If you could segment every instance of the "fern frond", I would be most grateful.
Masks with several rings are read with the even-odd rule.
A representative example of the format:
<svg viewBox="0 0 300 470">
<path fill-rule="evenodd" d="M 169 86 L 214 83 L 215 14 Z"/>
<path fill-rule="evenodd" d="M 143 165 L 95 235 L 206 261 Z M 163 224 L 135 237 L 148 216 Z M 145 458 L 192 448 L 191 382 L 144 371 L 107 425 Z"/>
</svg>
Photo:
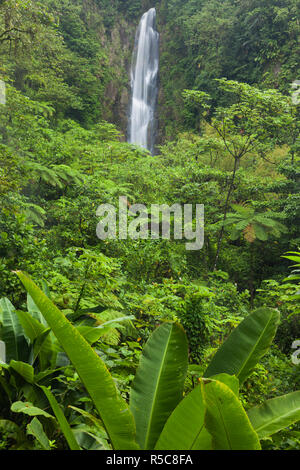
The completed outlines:
<svg viewBox="0 0 300 470">
<path fill-rule="evenodd" d="M 24 207 L 27 220 L 27 221 L 32 223 L 41 227 L 44 227 L 44 221 L 46 217 L 46 211 L 42 208 L 39 206 L 32 203 L 24 203 Z"/>
<path fill-rule="evenodd" d="M 267 241 L 268 239 L 268 232 L 262 225 L 258 224 L 254 224 L 253 226 L 254 228 L 255 234 L 258 240 L 263 241 Z"/>
</svg>

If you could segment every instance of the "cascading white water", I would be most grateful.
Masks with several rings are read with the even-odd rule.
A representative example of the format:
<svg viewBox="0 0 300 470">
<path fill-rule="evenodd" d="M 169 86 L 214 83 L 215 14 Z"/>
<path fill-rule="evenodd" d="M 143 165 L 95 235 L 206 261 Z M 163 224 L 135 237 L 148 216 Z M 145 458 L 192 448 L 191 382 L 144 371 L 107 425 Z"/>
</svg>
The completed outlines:
<svg viewBox="0 0 300 470">
<path fill-rule="evenodd" d="M 128 131 L 129 137 L 129 142 L 140 146 L 147 149 L 153 154 L 154 152 L 156 132 L 156 120 L 155 115 L 158 91 L 159 51 L 159 35 L 156 29 L 156 8 L 152 8 L 143 15 L 137 30 L 131 70 L 131 80 L 132 96 L 129 121 L 129 127 Z"/>
</svg>

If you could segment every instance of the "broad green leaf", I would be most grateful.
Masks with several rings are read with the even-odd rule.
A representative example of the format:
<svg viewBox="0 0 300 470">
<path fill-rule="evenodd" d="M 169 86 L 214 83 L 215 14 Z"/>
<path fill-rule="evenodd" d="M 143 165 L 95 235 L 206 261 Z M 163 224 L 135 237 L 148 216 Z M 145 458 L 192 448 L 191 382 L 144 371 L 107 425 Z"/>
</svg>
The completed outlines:
<svg viewBox="0 0 300 470">
<path fill-rule="evenodd" d="M 107 436 L 105 432 L 101 431 L 97 428 L 84 424 L 79 424 L 73 428 L 74 435 L 76 436 L 77 441 L 81 447 L 85 450 L 111 450 L 111 448 L 107 442 Z"/>
<path fill-rule="evenodd" d="M 20 311 L 16 311 L 16 313 L 19 319 L 19 321 L 23 328 L 26 335 L 32 343 L 38 336 L 46 330 L 46 326 L 45 326 L 39 321 L 35 318 L 31 316 L 28 312 Z"/>
<path fill-rule="evenodd" d="M 268 308 L 260 308 L 244 319 L 234 331 L 230 335 L 217 352 L 205 372 L 204 377 L 211 377 L 218 374 L 223 373 L 236 376 L 242 384 L 246 378 L 250 375 L 257 363 L 269 348 L 275 335 L 280 319 L 280 315 L 277 310 Z"/>
<path fill-rule="evenodd" d="M 11 406 L 11 411 L 15 412 L 16 413 L 23 413 L 30 416 L 45 416 L 43 417 L 54 419 L 54 417 L 45 411 L 39 408 L 34 406 L 32 403 L 28 402 L 16 401 L 18 402 L 14 402 Z"/>
<path fill-rule="evenodd" d="M 27 434 L 29 434 L 35 437 L 36 439 L 41 445 L 45 450 L 51 450 L 51 448 L 48 437 L 47 436 L 44 431 L 43 427 L 39 420 L 35 417 L 27 426 Z"/>
<path fill-rule="evenodd" d="M 41 386 L 41 388 L 44 392 L 47 398 L 56 417 L 60 427 L 66 439 L 71 450 L 81 450 L 75 438 L 71 428 L 65 417 L 63 412 L 60 407 L 55 397 L 49 389 L 45 387 Z"/>
<path fill-rule="evenodd" d="M 34 342 L 34 352 L 35 358 L 39 353 L 45 346 L 47 342 L 51 330 L 49 329 L 47 329 L 36 338 Z M 49 348 L 51 352 L 51 345 Z"/>
<path fill-rule="evenodd" d="M 44 370 L 47 366 L 48 362 L 50 362 L 52 355 L 53 357 L 54 352 L 50 338 L 49 338 L 51 330 L 47 329 L 37 337 L 34 341 L 32 353 L 33 357 L 32 356 L 33 364 L 39 355 L 41 369 Z"/>
<path fill-rule="evenodd" d="M 41 366 L 43 370 L 46 367 L 47 363 L 55 353 L 57 348 L 55 348 L 49 336 L 50 330 L 44 324 L 40 323 L 37 319 L 33 317 L 28 312 L 16 311 L 17 315 L 26 335 L 29 339 L 33 346 L 30 355 L 29 360 L 32 365 L 39 354 L 40 356 Z"/>
<path fill-rule="evenodd" d="M 188 365 L 188 347 L 185 333 L 180 325 L 175 323 L 165 323 L 156 329 L 149 339 L 142 353 L 139 366 L 132 386 L 130 400 L 130 407 L 135 418 L 137 433 L 137 440 L 142 449 L 153 449 L 158 438 L 167 420 L 172 412 L 181 400 L 183 396 L 183 387 Z"/>
<path fill-rule="evenodd" d="M 27 308 L 29 313 L 31 317 L 35 319 L 41 324 L 46 327 L 48 327 L 47 323 L 40 311 L 38 307 L 36 305 L 32 298 L 28 293 L 27 295 Z"/>
<path fill-rule="evenodd" d="M 260 439 L 270 436 L 300 420 L 300 390 L 292 393 L 269 400 L 262 405 L 251 408 L 248 412 L 248 416 L 252 424 Z"/>
<path fill-rule="evenodd" d="M 288 259 L 297 263 L 299 263 L 300 261 L 300 257 L 298 253 L 298 256 L 280 256 L 287 259 Z M 297 266 L 299 265 L 294 265 Z"/>
<path fill-rule="evenodd" d="M 15 308 L 7 298 L 2 298 L 0 301 L 0 308 L 2 311 L 3 328 L 2 329 L 2 338 L 6 345 L 6 362 L 9 363 L 11 359 L 23 361 L 25 361 L 28 359 L 29 351 L 28 345 L 20 322 L 19 321 Z"/>
<path fill-rule="evenodd" d="M 27 306 L 30 316 L 38 321 L 46 328 L 48 328 L 48 326 L 47 322 L 32 298 L 28 292 L 27 294 Z M 41 282 L 42 286 L 42 290 L 46 296 L 50 299 L 51 299 L 49 288 L 47 284 L 43 279 Z M 49 339 L 52 344 L 54 341 L 54 337 L 52 331 L 51 332 Z"/>
<path fill-rule="evenodd" d="M 224 374 L 219 374 L 211 377 L 211 379 L 218 381 L 226 385 L 230 388 L 237 397 L 239 397 L 239 381 L 236 376 L 231 376 L 227 374 L 223 373 Z"/>
<path fill-rule="evenodd" d="M 204 401 L 206 407 L 205 422 L 205 426 L 208 431 L 213 437 L 212 442 L 214 450 L 258 450 L 261 448 L 257 434 L 252 427 L 249 419 L 244 409 L 236 396 L 231 389 L 221 382 L 209 380 L 209 381 L 204 380 L 201 385 Z"/>
<path fill-rule="evenodd" d="M 17 361 L 11 360 L 9 367 L 16 371 L 19 375 L 23 377 L 25 381 L 29 383 L 33 383 L 34 381 L 34 370 L 32 366 L 30 364 L 19 361 Z"/>
<path fill-rule="evenodd" d="M 19 271 L 17 274 L 38 307 L 72 363 L 91 397 L 97 409 L 114 448 L 120 450 L 127 450 L 138 449 L 135 439 L 135 427 L 133 417 L 126 403 L 121 397 L 111 376 L 105 364 L 71 323 L 66 318 L 47 296 L 40 290 L 30 278 Z"/>
<path fill-rule="evenodd" d="M 46 296 L 50 299 L 51 299 L 51 296 L 49 287 L 46 281 L 44 280 L 41 281 L 42 287 L 42 289 Z"/>
<path fill-rule="evenodd" d="M 167 421 L 159 438 L 155 446 L 155 450 L 208 450 L 212 449 L 212 437 L 205 428 L 204 424 L 205 408 L 203 400 L 201 386 L 199 385 L 182 400 L 177 406 Z"/>
</svg>

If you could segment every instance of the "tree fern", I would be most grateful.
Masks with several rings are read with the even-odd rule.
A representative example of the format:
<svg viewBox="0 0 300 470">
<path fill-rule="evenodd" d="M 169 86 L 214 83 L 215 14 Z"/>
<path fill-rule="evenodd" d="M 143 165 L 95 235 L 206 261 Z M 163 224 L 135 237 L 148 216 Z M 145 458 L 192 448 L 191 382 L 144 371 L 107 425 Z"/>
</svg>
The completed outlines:
<svg viewBox="0 0 300 470">
<path fill-rule="evenodd" d="M 232 226 L 230 233 L 230 237 L 232 240 L 236 240 L 242 235 L 247 242 L 252 243 L 257 239 L 261 241 L 267 241 L 270 235 L 277 237 L 286 232 L 286 227 L 275 219 L 281 215 L 270 211 L 263 213 L 257 213 L 254 208 L 245 205 L 233 204 L 232 207 L 236 212 L 228 214 L 226 221 L 222 224 L 225 226 Z"/>
<path fill-rule="evenodd" d="M 81 184 L 84 180 L 84 176 L 78 171 L 66 165 L 54 165 L 50 168 L 36 162 L 28 161 L 25 163 L 25 167 L 30 173 L 30 179 L 35 181 L 41 180 L 47 184 L 62 189 L 65 185 L 76 184 Z"/>
<path fill-rule="evenodd" d="M 24 211 L 26 215 L 27 221 L 39 226 L 42 227 L 44 226 L 44 221 L 46 217 L 46 211 L 41 207 L 35 204 L 31 203 L 24 203 Z"/>
</svg>

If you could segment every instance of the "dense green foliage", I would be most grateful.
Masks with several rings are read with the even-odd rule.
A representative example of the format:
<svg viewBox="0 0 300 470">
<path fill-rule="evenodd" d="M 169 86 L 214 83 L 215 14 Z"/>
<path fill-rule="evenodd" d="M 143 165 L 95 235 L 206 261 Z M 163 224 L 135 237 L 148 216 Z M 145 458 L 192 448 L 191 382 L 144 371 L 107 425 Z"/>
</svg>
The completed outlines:
<svg viewBox="0 0 300 470">
<path fill-rule="evenodd" d="M 0 0 L 0 79 L 6 83 L 6 105 L 0 104 L 0 415 L 0 449 L 79 449 L 136 448 L 134 422 L 139 446 L 147 449 L 190 444 L 206 422 L 197 445 L 228 448 L 219 422 L 232 416 L 232 426 L 241 427 L 243 437 L 233 448 L 300 449 L 299 414 L 300 365 L 292 360 L 293 344 L 300 339 L 299 282 L 300 211 L 299 196 L 299 106 L 290 98 L 292 80 L 299 79 L 299 3 L 295 0 L 240 1 L 234 0 L 165 0 L 157 1 L 59 0 L 29 1 Z M 205 237 L 203 250 L 187 252 L 184 240 L 99 240 L 96 235 L 97 207 L 105 202 L 119 207 L 119 196 L 127 196 L 128 204 L 205 204 Z M 129 88 L 129 71 L 135 31 L 141 13 L 156 4 L 161 43 L 159 114 L 159 147 L 156 157 L 125 142 Z M 15 273 L 16 269 L 29 274 L 53 303 L 44 299 L 47 311 L 25 292 Z M 184 444 L 177 442 L 180 426 L 186 427 L 187 412 L 200 415 Z M 247 348 L 264 325 L 264 334 L 249 358 Z M 220 418 L 215 407 L 218 400 L 226 400 L 226 416 Z M 65 337 L 52 319 L 62 314 Z M 235 348 L 237 335 L 242 369 L 229 345 Z M 144 393 L 154 398 L 140 414 Z M 90 355 L 89 367 L 81 367 L 83 350 Z M 172 400 L 165 383 L 174 380 Z M 152 381 L 145 384 L 145 370 L 151 370 Z M 273 425 L 263 419 L 272 421 L 279 408 L 283 410 Z M 75 337 L 83 349 L 73 351 Z M 94 370 L 99 379 L 99 390 L 93 381 Z M 156 374 L 159 366 L 163 372 L 160 383 Z"/>
<path fill-rule="evenodd" d="M 230 335 L 214 357 L 205 372 L 206 377 L 191 393 L 184 397 L 184 384 L 188 368 L 188 347 L 186 335 L 178 323 L 166 322 L 153 332 L 144 348 L 130 394 L 130 409 L 119 393 L 104 363 L 77 328 L 71 324 L 47 296 L 23 273 L 17 272 L 37 310 L 45 319 L 74 366 L 99 414 L 101 425 L 93 415 L 88 414 L 89 420 L 97 423 L 106 439 L 97 443 L 107 449 L 154 449 L 237 450 L 261 450 L 259 438 L 269 436 L 298 421 L 300 417 L 300 391 L 271 400 L 260 407 L 251 408 L 247 414 L 239 400 L 239 386 L 251 373 L 257 362 L 267 351 L 275 335 L 280 315 L 275 309 L 258 309 L 243 321 Z M 74 434 L 50 389 L 39 384 L 39 378 L 34 373 L 34 368 L 26 362 L 11 360 L 10 365 L 3 365 L 8 374 L 13 368 L 29 385 L 35 402 L 39 401 L 36 389 L 41 388 L 47 397 L 68 444 L 72 450 L 79 450 Z M 40 417 L 51 418 L 50 414 L 28 402 L 16 401 L 11 406 L 11 411 Z M 50 448 L 50 443 L 39 420 L 35 417 L 27 427 L 27 434 L 33 435 L 44 448 Z M 6 341 L 7 345 L 18 346 L 18 339 L 15 335 Z M 189 417 L 188 434 L 183 433 L 183 409 L 185 421 Z M 31 448 L 23 436 L 22 448 Z M 48 350 L 48 355 L 52 356 L 54 350 Z M 11 326 L 10 331 L 14 333 L 17 329 Z M 11 397 L 9 388 L 5 391 Z M 31 347 L 35 352 L 35 342 Z M 38 355 L 43 354 L 40 347 Z M 19 336 L 25 333 L 18 331 Z"/>
<path fill-rule="evenodd" d="M 223 77 L 260 86 L 264 88 L 275 88 L 288 94 L 291 82 L 299 78 L 299 2 L 295 0 L 223 0 L 162 0 L 158 6 L 161 12 L 163 35 L 163 42 L 167 44 L 162 53 L 161 68 L 162 91 L 164 105 L 161 112 L 167 124 L 166 134 L 173 136 L 174 126 L 184 128 L 197 121 L 197 115 L 188 115 L 182 112 L 182 99 L 178 91 L 187 88 L 207 91 L 213 96 L 214 104 L 224 101 L 215 85 L 214 79 Z"/>
</svg>

